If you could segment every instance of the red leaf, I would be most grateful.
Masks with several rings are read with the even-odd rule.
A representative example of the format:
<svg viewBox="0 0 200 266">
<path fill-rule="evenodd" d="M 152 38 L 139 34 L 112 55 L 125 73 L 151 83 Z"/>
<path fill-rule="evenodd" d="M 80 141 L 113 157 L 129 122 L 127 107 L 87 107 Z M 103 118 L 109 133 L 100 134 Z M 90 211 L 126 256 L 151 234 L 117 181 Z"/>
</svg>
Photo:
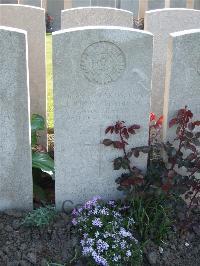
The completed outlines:
<svg viewBox="0 0 200 266">
<path fill-rule="evenodd" d="M 196 126 L 200 126 L 200 121 L 197 121 L 193 122 L 193 125 Z"/>
<path fill-rule="evenodd" d="M 127 140 L 129 137 L 128 131 L 125 127 L 122 131 L 122 133 Z"/>
<path fill-rule="evenodd" d="M 119 149 L 123 149 L 125 145 L 125 144 L 119 141 L 113 141 L 113 144 L 115 148 Z"/>
<path fill-rule="evenodd" d="M 168 177 L 169 179 L 173 179 L 175 175 L 175 171 L 174 170 L 170 170 L 168 173 Z"/>
<path fill-rule="evenodd" d="M 187 111 L 187 115 L 190 119 L 191 118 L 193 117 L 193 113 L 189 110 Z"/>
<path fill-rule="evenodd" d="M 164 117 L 162 116 L 157 120 L 156 125 L 156 126 L 160 126 L 164 123 L 163 122 Z"/>
<path fill-rule="evenodd" d="M 131 128 L 128 128 L 128 132 L 131 134 L 135 134 L 135 130 Z"/>
<path fill-rule="evenodd" d="M 170 190 L 171 186 L 171 184 L 167 183 L 163 185 L 162 186 L 162 190 L 166 192 L 168 192 Z"/>
<path fill-rule="evenodd" d="M 109 132 L 112 134 L 114 130 L 114 126 L 110 126 L 105 130 L 105 134 L 107 134 Z"/>
<path fill-rule="evenodd" d="M 136 129 L 140 129 L 140 125 L 135 124 L 131 126 L 131 128 Z"/>
<path fill-rule="evenodd" d="M 172 118 L 174 119 L 170 120 L 169 124 L 169 128 L 170 128 L 176 124 L 177 124 L 177 119 L 176 118 Z"/>
<path fill-rule="evenodd" d="M 157 119 L 156 115 L 152 112 L 150 114 L 150 122 L 151 122 Z"/>
<path fill-rule="evenodd" d="M 131 185 L 135 185 L 143 183 L 143 175 L 142 177 L 141 175 L 142 178 L 138 177 L 134 178 L 129 178 L 125 180 L 124 180 L 119 184 L 122 186 L 127 187 Z"/>
</svg>

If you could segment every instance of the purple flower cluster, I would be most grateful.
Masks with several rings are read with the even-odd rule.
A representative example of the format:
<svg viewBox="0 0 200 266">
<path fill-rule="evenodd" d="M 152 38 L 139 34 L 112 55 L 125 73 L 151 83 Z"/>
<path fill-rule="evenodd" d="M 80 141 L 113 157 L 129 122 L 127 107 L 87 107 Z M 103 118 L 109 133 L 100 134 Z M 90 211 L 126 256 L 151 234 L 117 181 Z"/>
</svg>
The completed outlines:
<svg viewBox="0 0 200 266">
<path fill-rule="evenodd" d="M 106 205 L 101 201 L 100 197 L 96 197 L 91 200 L 85 203 L 81 208 L 73 210 L 72 215 L 73 215 L 72 224 L 77 227 L 78 231 L 81 235 L 81 239 L 80 243 L 82 248 L 82 252 L 83 256 L 89 257 L 93 259 L 96 265 L 106 266 L 121 265 L 125 265 L 131 260 L 133 255 L 138 248 L 138 240 L 134 238 L 133 234 L 129 231 L 128 226 L 134 224 L 134 220 L 129 217 L 123 217 L 115 201 L 109 201 Z"/>
</svg>

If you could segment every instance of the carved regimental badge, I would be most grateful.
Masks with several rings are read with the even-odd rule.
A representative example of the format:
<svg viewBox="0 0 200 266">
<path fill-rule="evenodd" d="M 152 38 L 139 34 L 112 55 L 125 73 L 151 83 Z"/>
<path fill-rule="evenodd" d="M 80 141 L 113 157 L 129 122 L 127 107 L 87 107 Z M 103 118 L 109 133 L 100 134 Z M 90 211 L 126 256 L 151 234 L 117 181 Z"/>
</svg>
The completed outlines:
<svg viewBox="0 0 200 266">
<path fill-rule="evenodd" d="M 81 59 L 81 63 L 80 65 L 84 75 L 90 82 L 99 84 L 103 85 L 117 80 L 121 76 L 125 69 L 126 65 L 126 61 L 125 56 L 121 49 L 113 43 L 104 41 L 94 43 L 86 48 L 82 55 Z"/>
</svg>

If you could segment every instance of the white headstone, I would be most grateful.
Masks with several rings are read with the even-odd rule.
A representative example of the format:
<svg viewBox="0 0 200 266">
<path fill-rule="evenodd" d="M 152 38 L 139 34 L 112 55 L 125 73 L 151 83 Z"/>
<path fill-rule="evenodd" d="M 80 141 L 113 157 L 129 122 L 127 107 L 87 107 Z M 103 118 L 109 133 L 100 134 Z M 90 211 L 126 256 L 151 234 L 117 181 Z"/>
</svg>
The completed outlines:
<svg viewBox="0 0 200 266">
<path fill-rule="evenodd" d="M 28 43 L 28 51 L 29 59 L 28 57 L 29 68 L 30 106 L 31 114 L 35 113 L 42 115 L 46 119 L 46 82 L 45 49 L 45 35 L 46 31 L 45 22 L 45 10 L 37 7 L 17 5 L 0 5 L 0 25 L 5 26 L 18 28 L 27 31 Z M 42 144 L 46 145 L 46 133 L 41 140 Z"/>
<path fill-rule="evenodd" d="M 120 4 L 120 8 L 126 10 L 131 11 L 133 13 L 134 17 L 134 18 L 138 18 L 139 6 L 139 0 L 131 1 L 133 0 L 122 0 Z"/>
<path fill-rule="evenodd" d="M 170 7 L 173 8 L 186 8 L 187 4 L 187 0 L 170 0 Z"/>
<path fill-rule="evenodd" d="M 0 26 L 0 80 L 0 154 L 0 211 L 11 209 L 19 209 L 28 210 L 32 209 L 33 196 L 32 187 L 32 169 L 31 156 L 29 115 L 29 102 L 28 79 L 27 52 L 27 45 L 26 32 L 16 29 Z"/>
<path fill-rule="evenodd" d="M 18 0 L 0 0 L 0 4 L 18 4 Z"/>
<path fill-rule="evenodd" d="M 151 111 L 158 115 L 161 115 L 163 111 L 164 92 L 165 78 L 166 63 L 167 51 L 167 44 L 170 33 L 177 31 L 200 27 L 200 11 L 196 10 L 188 9 L 174 9 L 170 8 L 168 9 L 163 9 L 152 11 L 146 12 L 145 19 L 145 30 L 151 32 L 154 36 L 154 54 L 153 59 L 152 82 L 152 92 L 151 107 Z"/>
<path fill-rule="evenodd" d="M 37 7 L 42 7 L 42 0 L 19 0 L 19 4 L 24 5 L 36 6 Z"/>
<path fill-rule="evenodd" d="M 83 7 L 91 6 L 91 0 L 71 0 L 72 2 L 72 8 Z"/>
<path fill-rule="evenodd" d="M 169 43 L 167 62 L 166 75 L 166 81 L 164 103 L 164 132 L 163 132 L 165 140 L 173 139 L 175 135 L 174 129 L 169 129 L 168 126 L 169 121 L 172 119 L 179 109 L 184 108 L 186 105 L 194 114 L 194 119 L 200 120 L 200 30 L 198 29 L 196 30 L 189 30 L 170 34 Z"/>
<path fill-rule="evenodd" d="M 53 29 L 54 31 L 62 29 L 61 28 L 61 11 L 66 7 L 66 3 L 64 3 L 64 0 L 48 0 L 47 5 L 47 13 L 51 16 L 53 17 Z"/>
<path fill-rule="evenodd" d="M 139 146 L 148 144 L 148 135 L 150 103 L 151 76 L 153 36 L 143 31 L 119 27 L 82 27 L 58 32 L 53 34 L 54 101 L 55 105 L 55 156 L 56 178 L 56 205 L 59 210 L 64 200 L 68 199 L 72 200 L 74 204 L 81 203 L 95 195 L 100 195 L 105 199 L 118 197 L 119 193 L 116 189 L 115 179 L 120 175 L 121 171 L 113 171 L 112 161 L 119 155 L 117 149 L 104 147 L 100 142 L 105 138 L 105 128 L 119 120 L 125 120 L 128 126 L 135 123 L 141 125 L 141 132 L 129 140 L 131 145 Z M 136 165 L 142 169 L 146 169 L 147 159 L 145 155 L 136 160 Z"/>
<path fill-rule="evenodd" d="M 128 11 L 116 9 L 115 8 L 97 7 L 88 7 L 84 8 L 77 8 L 64 10 L 62 11 L 61 20 L 61 29 L 65 29 L 73 27 L 94 26 L 103 26 L 101 25 L 110 26 L 111 26 L 133 27 L 133 13 Z"/>
<path fill-rule="evenodd" d="M 165 8 L 165 0 L 147 0 L 148 2 L 148 10 L 152 10 L 157 9 Z"/>
<path fill-rule="evenodd" d="M 96 6 L 109 7 L 113 7 L 115 8 L 116 1 L 114 0 L 91 0 L 91 6 Z"/>
</svg>

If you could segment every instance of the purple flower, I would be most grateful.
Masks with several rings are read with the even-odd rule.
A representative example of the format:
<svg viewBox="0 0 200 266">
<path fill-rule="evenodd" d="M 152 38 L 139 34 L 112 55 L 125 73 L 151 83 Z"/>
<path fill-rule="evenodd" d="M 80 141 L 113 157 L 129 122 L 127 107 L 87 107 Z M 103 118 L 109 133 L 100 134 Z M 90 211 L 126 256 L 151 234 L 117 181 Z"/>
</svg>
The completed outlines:
<svg viewBox="0 0 200 266">
<path fill-rule="evenodd" d="M 108 250 L 109 246 L 106 242 L 100 239 L 97 241 L 97 249 L 99 252 L 103 252 L 104 250 Z"/>
<path fill-rule="evenodd" d="M 78 222 L 77 221 L 74 217 L 72 220 L 72 223 L 74 226 L 77 225 Z"/>
<path fill-rule="evenodd" d="M 125 249 L 127 243 L 125 243 L 127 242 L 123 240 L 120 244 L 121 248 L 121 249 Z"/>
<path fill-rule="evenodd" d="M 127 232 L 124 228 L 120 228 L 120 232 L 119 232 L 121 236 L 126 237 L 130 237 L 131 239 L 132 235 L 128 230 Z"/>
<path fill-rule="evenodd" d="M 102 227 L 103 224 L 102 223 L 100 219 L 101 218 L 96 218 L 92 221 L 92 225 L 99 227 Z"/>
<path fill-rule="evenodd" d="M 111 200 L 109 202 L 108 200 L 108 205 L 113 206 L 115 206 L 115 201 Z"/>
<path fill-rule="evenodd" d="M 96 253 L 97 252 L 92 252 L 92 256 L 95 261 L 98 265 L 107 266 L 108 266 L 108 264 L 106 260 L 107 259 L 105 259 L 101 256 Z"/>
<path fill-rule="evenodd" d="M 129 257 L 131 256 L 131 251 L 129 249 L 126 253 L 126 256 Z"/>
<path fill-rule="evenodd" d="M 83 248 L 82 254 L 84 255 L 88 255 L 93 252 L 93 248 L 91 247 L 86 247 L 88 246 L 84 247 Z"/>
<path fill-rule="evenodd" d="M 76 216 L 80 213 L 76 210 L 78 209 L 73 209 L 72 214 Z"/>
</svg>

